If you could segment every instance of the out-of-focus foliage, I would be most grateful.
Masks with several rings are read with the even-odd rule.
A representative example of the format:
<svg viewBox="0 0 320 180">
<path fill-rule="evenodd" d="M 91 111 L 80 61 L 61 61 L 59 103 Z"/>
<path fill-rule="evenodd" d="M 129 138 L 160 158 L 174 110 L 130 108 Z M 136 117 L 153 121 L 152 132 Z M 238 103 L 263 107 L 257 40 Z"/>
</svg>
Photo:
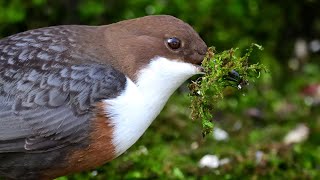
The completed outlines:
<svg viewBox="0 0 320 180">
<path fill-rule="evenodd" d="M 62 179 L 119 179 L 142 178 L 165 179 L 212 179 L 216 178 L 225 179 L 281 179 L 285 177 L 291 179 L 320 179 L 320 93 L 317 89 L 320 85 L 320 0 L 281 1 L 241 0 L 207 0 L 195 1 L 173 0 L 137 0 L 133 1 L 119 0 L 57 0 L 53 1 L 45 0 L 0 0 L 0 37 L 39 27 L 66 24 L 81 24 L 94 25 L 107 24 L 121 20 L 152 14 L 171 14 L 191 24 L 200 34 L 209 46 L 215 46 L 218 51 L 238 47 L 243 51 L 253 42 L 260 44 L 264 47 L 264 52 L 257 54 L 253 54 L 251 60 L 260 59 L 262 64 L 268 66 L 270 74 L 262 76 L 258 81 L 253 83 L 245 90 L 236 92 L 227 92 L 228 96 L 217 104 L 217 109 L 213 112 L 216 119 L 216 125 L 228 133 L 230 139 L 223 141 L 217 141 L 213 137 L 201 138 L 201 122 L 190 121 L 189 100 L 184 86 L 174 95 L 159 117 L 147 131 L 143 137 L 125 154 L 95 171 L 59 178 Z M 301 123 L 309 127 L 309 136 L 304 142 L 293 144 L 284 144 L 283 139 L 287 133 Z M 197 163 L 206 154 L 214 154 L 221 158 L 227 158 L 229 162 L 214 169 L 200 168 Z"/>
</svg>

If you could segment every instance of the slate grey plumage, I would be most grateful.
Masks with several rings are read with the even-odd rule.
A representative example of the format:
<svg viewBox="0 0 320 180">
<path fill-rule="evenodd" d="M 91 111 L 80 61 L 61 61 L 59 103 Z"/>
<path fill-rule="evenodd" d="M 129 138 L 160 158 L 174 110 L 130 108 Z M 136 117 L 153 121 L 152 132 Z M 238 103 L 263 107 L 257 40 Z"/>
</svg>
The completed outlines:
<svg viewBox="0 0 320 180">
<path fill-rule="evenodd" d="M 88 132 L 90 129 L 90 119 L 93 116 L 90 110 L 94 105 L 102 99 L 107 99 L 115 97 L 124 89 L 126 82 L 125 75 L 114 69 L 111 65 L 105 64 L 99 64 L 95 58 L 83 53 L 77 42 L 78 33 L 76 28 L 61 26 L 57 26 L 29 31 L 14 35 L 0 40 L 0 156 L 0 176 L 2 170 L 8 170 L 12 162 L 19 163 L 12 154 L 24 152 L 33 153 L 38 153 L 49 152 L 63 147 L 70 144 L 83 143 L 88 136 Z M 23 161 L 33 160 L 31 156 L 24 155 Z"/>
</svg>

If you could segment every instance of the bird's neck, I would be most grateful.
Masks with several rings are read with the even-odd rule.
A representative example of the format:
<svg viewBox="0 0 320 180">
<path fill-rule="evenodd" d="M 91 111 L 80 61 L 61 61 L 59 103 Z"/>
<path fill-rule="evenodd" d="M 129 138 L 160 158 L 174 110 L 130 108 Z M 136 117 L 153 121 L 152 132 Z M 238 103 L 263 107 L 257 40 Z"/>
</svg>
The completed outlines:
<svg viewBox="0 0 320 180">
<path fill-rule="evenodd" d="M 145 131 L 160 112 L 171 95 L 185 80 L 198 73 L 195 66 L 188 63 L 170 60 L 162 57 L 156 57 L 144 68 L 139 72 L 138 77 L 135 83 L 128 78 L 125 90 L 117 98 L 109 100 L 105 100 L 106 106 L 106 113 L 113 126 L 113 142 L 117 155 L 121 154 L 134 144 Z"/>
</svg>

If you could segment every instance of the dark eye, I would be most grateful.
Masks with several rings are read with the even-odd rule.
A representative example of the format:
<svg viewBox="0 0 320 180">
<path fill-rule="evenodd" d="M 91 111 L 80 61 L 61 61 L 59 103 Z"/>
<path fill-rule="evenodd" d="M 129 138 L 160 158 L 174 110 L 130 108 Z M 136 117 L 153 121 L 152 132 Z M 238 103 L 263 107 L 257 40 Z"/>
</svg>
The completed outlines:
<svg viewBox="0 0 320 180">
<path fill-rule="evenodd" d="M 175 37 L 173 37 L 168 39 L 167 38 L 167 43 L 170 48 L 174 50 L 175 50 L 181 47 L 181 40 Z"/>
</svg>

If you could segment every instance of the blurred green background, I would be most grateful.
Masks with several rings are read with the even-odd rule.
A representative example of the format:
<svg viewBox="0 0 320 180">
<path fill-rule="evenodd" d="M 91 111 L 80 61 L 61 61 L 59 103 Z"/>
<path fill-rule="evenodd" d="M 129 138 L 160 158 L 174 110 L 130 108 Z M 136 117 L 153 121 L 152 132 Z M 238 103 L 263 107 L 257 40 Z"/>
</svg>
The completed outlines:
<svg viewBox="0 0 320 180">
<path fill-rule="evenodd" d="M 258 43 L 264 47 L 264 51 L 254 54 L 250 62 L 260 62 L 268 66 L 270 73 L 262 75 L 256 82 L 252 82 L 246 89 L 228 94 L 223 101 L 219 102 L 214 113 L 215 133 L 203 139 L 201 133 L 201 122 L 190 120 L 190 102 L 186 85 L 182 86 L 172 97 L 161 114 L 138 142 L 123 155 L 115 160 L 95 170 L 60 178 L 59 180 L 76 179 L 130 179 L 134 178 L 153 179 L 311 179 L 320 179 L 320 12 L 320 0 L 283 1 L 241 0 L 206 0 L 196 1 L 174 0 L 136 0 L 132 1 L 118 0 L 75 0 L 71 1 L 63 0 L 0 0 L 0 38 L 34 28 L 64 24 L 75 24 L 98 25 L 107 24 L 126 19 L 155 14 L 169 14 L 177 17 L 192 25 L 209 46 L 215 46 L 218 51 L 238 47 L 244 51 L 252 43 Z"/>
</svg>

